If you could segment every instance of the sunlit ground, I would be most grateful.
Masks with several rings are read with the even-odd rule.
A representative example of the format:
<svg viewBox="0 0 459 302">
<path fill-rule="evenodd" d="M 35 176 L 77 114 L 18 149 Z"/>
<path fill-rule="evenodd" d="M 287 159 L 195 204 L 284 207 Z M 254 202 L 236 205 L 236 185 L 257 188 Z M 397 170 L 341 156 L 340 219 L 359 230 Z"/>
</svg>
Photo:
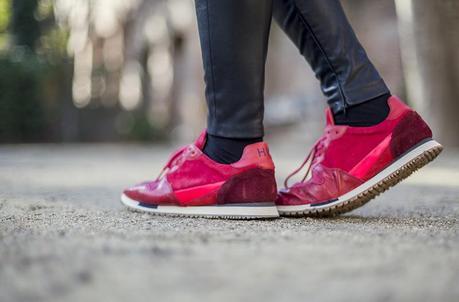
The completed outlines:
<svg viewBox="0 0 459 302">
<path fill-rule="evenodd" d="M 92 145 L 21 145 L 0 147 L 0 301 L 81 301 L 85 300 L 120 301 L 139 299 L 179 301 L 289 300 L 334 301 L 458 301 L 459 243 L 458 225 L 459 213 L 459 153 L 447 150 L 435 162 L 369 204 L 347 215 L 333 219 L 279 219 L 272 221 L 234 221 L 159 217 L 126 211 L 119 202 L 119 194 L 124 187 L 156 176 L 170 151 L 172 146 L 98 144 Z M 279 181 L 302 160 L 306 146 L 284 146 L 272 144 L 271 150 L 276 162 Z"/>
</svg>

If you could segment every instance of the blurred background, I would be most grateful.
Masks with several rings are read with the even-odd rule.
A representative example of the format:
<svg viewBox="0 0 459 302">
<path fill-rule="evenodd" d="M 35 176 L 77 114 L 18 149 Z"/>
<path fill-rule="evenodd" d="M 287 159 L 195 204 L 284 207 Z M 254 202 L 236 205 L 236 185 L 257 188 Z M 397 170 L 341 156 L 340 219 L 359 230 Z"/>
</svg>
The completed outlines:
<svg viewBox="0 0 459 302">
<path fill-rule="evenodd" d="M 204 89 L 201 55 L 199 47 L 193 0 L 0 0 L 0 143 L 46 142 L 93 142 L 189 140 L 205 126 L 206 108 L 203 95 Z M 431 123 L 437 136 L 442 143 L 452 146 L 459 146 L 459 93 L 457 89 L 459 82 L 459 2 L 454 0 L 342 0 L 343 5 L 363 45 L 393 92 L 405 99 Z M 272 138 L 279 134 L 305 135 L 304 129 L 321 129 L 323 110 L 325 103 L 317 82 L 306 63 L 292 44 L 273 22 L 267 67 L 266 90 L 266 127 Z"/>
</svg>

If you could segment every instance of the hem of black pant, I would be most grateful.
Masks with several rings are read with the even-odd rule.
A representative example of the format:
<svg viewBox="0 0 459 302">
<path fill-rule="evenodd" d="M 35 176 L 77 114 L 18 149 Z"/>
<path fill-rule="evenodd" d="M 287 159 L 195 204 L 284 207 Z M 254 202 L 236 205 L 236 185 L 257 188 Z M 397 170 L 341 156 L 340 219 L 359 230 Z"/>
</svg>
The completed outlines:
<svg viewBox="0 0 459 302">
<path fill-rule="evenodd" d="M 389 94 L 390 92 L 382 78 L 378 80 L 367 84 L 367 85 L 354 88 L 349 88 L 343 87 L 344 91 L 345 99 L 340 98 L 335 100 L 327 101 L 333 113 L 336 114 L 344 111 L 347 107 L 351 107 L 371 100 L 385 94 Z"/>
<path fill-rule="evenodd" d="M 212 122 L 208 122 L 207 133 L 211 135 L 218 136 L 226 138 L 258 138 L 264 136 L 264 129 L 258 125 L 238 125 L 234 126 L 216 125 Z"/>
</svg>

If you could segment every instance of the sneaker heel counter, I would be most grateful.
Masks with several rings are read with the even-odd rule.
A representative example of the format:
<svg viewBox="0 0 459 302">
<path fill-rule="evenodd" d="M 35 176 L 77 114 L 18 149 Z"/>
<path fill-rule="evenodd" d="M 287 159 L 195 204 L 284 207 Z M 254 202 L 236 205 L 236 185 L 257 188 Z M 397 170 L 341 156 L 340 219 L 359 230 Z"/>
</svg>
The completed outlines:
<svg viewBox="0 0 459 302">
<path fill-rule="evenodd" d="M 432 138 L 432 132 L 430 128 L 427 124 L 416 111 L 410 110 L 409 112 L 405 113 L 399 122 L 394 129 L 390 146 L 393 156 L 396 157 L 400 156 L 417 144 L 422 141 L 427 139 Z"/>
<path fill-rule="evenodd" d="M 273 169 L 254 168 L 246 171 L 234 176 L 224 184 L 218 193 L 217 198 L 219 204 L 238 203 L 267 202 L 274 202 L 277 195 L 277 187 Z"/>
<path fill-rule="evenodd" d="M 241 158 L 238 162 L 234 163 L 233 166 L 238 167 L 251 166 L 255 165 L 258 167 L 263 169 L 274 170 L 274 163 L 270 154 L 268 145 L 263 142 L 252 144 L 245 148 L 243 154 Z"/>
</svg>

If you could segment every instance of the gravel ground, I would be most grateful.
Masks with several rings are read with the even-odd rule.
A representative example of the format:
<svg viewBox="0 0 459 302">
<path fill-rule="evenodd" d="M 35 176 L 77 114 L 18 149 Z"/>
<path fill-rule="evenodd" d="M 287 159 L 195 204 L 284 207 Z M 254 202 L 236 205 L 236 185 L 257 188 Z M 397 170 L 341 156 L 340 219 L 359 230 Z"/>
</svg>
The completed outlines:
<svg viewBox="0 0 459 302">
<path fill-rule="evenodd" d="M 156 175 L 171 148 L 145 145 L 22 145 L 0 147 L 0 301 L 124 301 L 128 300 L 207 301 L 261 300 L 266 301 L 290 300 L 317 301 L 459 301 L 459 153 L 447 151 L 435 162 L 400 185 L 362 208 L 335 219 L 278 219 L 270 221 L 238 221 L 158 217 L 126 211 L 117 200 L 122 187 Z M 303 147 L 271 150 L 278 165 L 279 180 L 299 162 Z"/>
</svg>

